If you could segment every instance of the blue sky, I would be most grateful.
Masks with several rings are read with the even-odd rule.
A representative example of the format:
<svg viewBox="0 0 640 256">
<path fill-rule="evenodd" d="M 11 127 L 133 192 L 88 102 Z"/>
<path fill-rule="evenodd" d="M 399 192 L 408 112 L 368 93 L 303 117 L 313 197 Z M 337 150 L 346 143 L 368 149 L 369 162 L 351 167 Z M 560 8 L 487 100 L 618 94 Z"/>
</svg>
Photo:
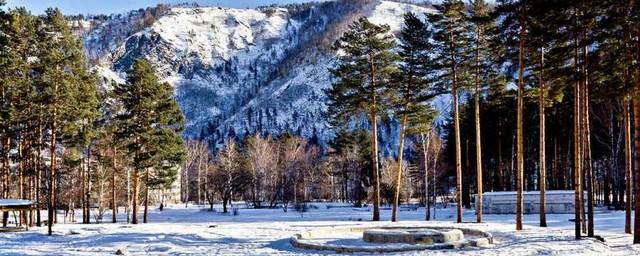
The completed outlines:
<svg viewBox="0 0 640 256">
<path fill-rule="evenodd" d="M 151 6 L 155 6 L 159 3 L 171 3 L 196 2 L 203 5 L 221 6 L 237 8 L 249 8 L 266 5 L 274 4 L 281 4 L 307 2 L 312 2 L 313 0 L 8 0 L 8 7 L 12 7 L 23 6 L 30 10 L 33 14 L 42 14 L 47 7 L 59 7 L 64 14 L 101 14 L 120 13 L 135 9 Z M 327 0 L 314 0 L 316 1 L 325 1 Z"/>
</svg>

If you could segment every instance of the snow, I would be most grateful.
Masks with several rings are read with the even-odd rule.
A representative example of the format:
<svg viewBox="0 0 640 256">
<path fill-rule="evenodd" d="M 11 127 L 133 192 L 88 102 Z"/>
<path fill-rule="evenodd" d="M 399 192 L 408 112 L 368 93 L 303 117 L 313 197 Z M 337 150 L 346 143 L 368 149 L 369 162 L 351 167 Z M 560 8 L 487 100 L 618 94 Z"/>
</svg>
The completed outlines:
<svg viewBox="0 0 640 256">
<path fill-rule="evenodd" d="M 114 224 L 58 224 L 54 226 L 54 236 L 46 236 L 46 227 L 37 227 L 30 231 L 11 233 L 0 233 L 0 255 L 113 255 L 119 248 L 131 255 L 322 255 L 328 252 L 311 251 L 294 248 L 289 243 L 289 239 L 293 234 L 320 228 L 360 225 L 371 226 L 389 224 L 390 209 L 382 208 L 382 222 L 370 222 L 371 213 L 367 208 L 335 207 L 327 208 L 328 203 L 312 203 L 317 207 L 302 215 L 292 210 L 285 213 L 280 209 L 240 209 L 238 216 L 209 212 L 206 207 L 171 205 L 162 212 L 156 209 L 150 212 L 149 224 L 130 225 L 122 222 Z M 524 215 L 525 226 L 523 231 L 515 232 L 514 215 L 484 215 L 485 223 L 479 224 L 472 223 L 454 224 L 455 207 L 451 205 L 445 209 L 437 209 L 437 221 L 421 221 L 424 217 L 424 207 L 417 211 L 400 211 L 401 226 L 422 225 L 470 227 L 490 232 L 495 236 L 495 244 L 476 248 L 465 248 L 460 250 L 416 251 L 395 254 L 400 255 L 639 255 L 640 246 L 631 246 L 632 236 L 624 233 L 624 212 L 599 209 L 595 215 L 596 234 L 604 237 L 605 243 L 592 239 L 573 240 L 572 214 L 547 214 L 549 228 L 536 227 L 539 215 Z M 334 240 L 335 244 L 363 243 L 352 237 L 338 237 L 346 240 Z M 475 220 L 473 210 L 464 211 L 464 219 L 468 221 Z M 119 215 L 120 222 L 125 216 Z M 215 206 L 220 212 L 220 205 Z M 105 220 L 111 219 L 107 214 Z"/>
<path fill-rule="evenodd" d="M 277 9 L 273 15 L 269 16 L 259 10 L 249 9 L 230 9 L 214 7 L 206 8 L 173 8 L 170 14 L 163 17 L 153 24 L 151 30 L 161 35 L 163 39 L 171 43 L 176 51 L 186 55 L 193 53 L 198 54 L 207 65 L 217 57 L 228 60 L 239 52 L 255 44 L 255 40 L 279 37 L 286 29 L 287 22 L 285 9 Z"/>
<path fill-rule="evenodd" d="M 324 116 L 326 97 L 325 90 L 331 86 L 332 77 L 328 70 L 335 65 L 334 53 L 315 50 L 309 40 L 310 33 L 324 33 L 330 24 L 326 24 L 328 9 L 311 18 L 294 17 L 286 8 L 271 7 L 267 9 L 240 9 L 213 7 L 188 8 L 174 7 L 149 27 L 131 36 L 113 50 L 97 70 L 107 80 L 114 80 L 119 83 L 124 82 L 123 71 L 127 70 L 133 59 L 141 57 L 147 59 L 156 70 L 161 80 L 174 85 L 177 99 L 187 119 L 186 137 L 200 136 L 203 129 L 212 130 L 211 134 L 205 134 L 206 139 L 217 143 L 231 130 L 240 137 L 258 131 L 276 135 L 287 131 L 307 137 L 317 136 L 321 143 L 325 143 L 333 137 L 333 133 Z M 390 1 L 375 1 L 371 6 L 367 5 L 361 12 L 376 24 L 389 24 L 393 33 L 400 32 L 404 13 L 411 11 L 421 16 L 434 10 L 428 7 Z M 397 128 L 393 127 L 391 139 L 381 146 L 384 156 L 395 150 Z"/>
<path fill-rule="evenodd" d="M 27 206 L 35 204 L 32 201 L 19 199 L 0 199 L 0 207 L 5 207 L 10 206 L 8 207 L 15 206 Z"/>
<path fill-rule="evenodd" d="M 123 84 L 126 82 L 124 77 L 126 75 L 112 70 L 103 66 L 95 66 L 94 68 L 93 66 L 93 71 L 100 75 L 103 79 L 107 79 L 105 80 L 109 82 L 104 86 L 110 87 L 110 82 L 114 82 L 118 84 Z"/>
<path fill-rule="evenodd" d="M 401 3 L 389 1 L 381 1 L 376 7 L 373 12 L 369 18 L 369 20 L 373 23 L 381 25 L 382 24 L 388 24 L 392 32 L 397 32 L 401 30 L 404 19 L 403 16 L 405 13 L 412 12 L 419 17 L 424 18 L 424 13 L 432 13 L 436 11 L 432 8 L 428 8 L 407 3 Z"/>
</svg>

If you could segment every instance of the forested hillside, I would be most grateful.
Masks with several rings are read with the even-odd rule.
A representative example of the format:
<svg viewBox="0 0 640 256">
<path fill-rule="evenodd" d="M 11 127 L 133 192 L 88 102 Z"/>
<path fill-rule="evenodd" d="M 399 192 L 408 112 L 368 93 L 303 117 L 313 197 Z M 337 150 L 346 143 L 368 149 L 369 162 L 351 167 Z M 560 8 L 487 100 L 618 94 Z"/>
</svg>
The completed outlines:
<svg viewBox="0 0 640 256">
<path fill-rule="evenodd" d="M 225 137 L 241 138 L 254 133 L 277 135 L 286 132 L 303 136 L 325 146 L 334 134 L 323 115 L 326 99 L 324 91 L 330 87 L 331 77 L 327 69 L 334 64 L 335 51 L 331 49 L 332 44 L 354 20 L 361 16 L 367 16 L 379 24 L 391 23 L 394 33 L 400 32 L 402 14 L 411 10 L 422 15 L 430 8 L 389 1 L 357 0 L 261 7 L 256 9 L 228 9 L 215 7 L 178 6 L 172 7 L 162 6 L 133 12 L 124 16 L 94 17 L 104 22 L 83 34 L 86 50 L 97 65 L 95 69 L 103 76 L 105 85 L 109 86 L 108 80 L 123 82 L 122 75 L 137 57 L 149 60 L 162 80 L 174 85 L 177 98 L 187 118 L 186 137 L 207 139 L 214 147 L 220 147 Z M 391 120 L 383 130 L 387 134 L 397 134 L 397 123 Z M 384 143 L 387 153 L 392 151 L 394 139 Z"/>
</svg>

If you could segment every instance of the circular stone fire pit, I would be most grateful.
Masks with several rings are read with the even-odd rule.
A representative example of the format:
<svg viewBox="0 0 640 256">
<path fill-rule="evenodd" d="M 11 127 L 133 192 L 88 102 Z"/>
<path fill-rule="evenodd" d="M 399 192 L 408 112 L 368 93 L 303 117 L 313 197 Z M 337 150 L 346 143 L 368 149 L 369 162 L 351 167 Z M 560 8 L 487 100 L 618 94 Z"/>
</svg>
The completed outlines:
<svg viewBox="0 0 640 256">
<path fill-rule="evenodd" d="M 491 234 L 477 229 L 457 227 L 425 226 L 360 226 L 321 228 L 296 234 L 289 241 L 294 247 L 312 250 L 326 250 L 341 253 L 359 252 L 376 253 L 384 253 L 420 250 L 433 250 L 454 249 L 472 246 L 479 246 L 493 243 L 493 238 Z"/>
</svg>

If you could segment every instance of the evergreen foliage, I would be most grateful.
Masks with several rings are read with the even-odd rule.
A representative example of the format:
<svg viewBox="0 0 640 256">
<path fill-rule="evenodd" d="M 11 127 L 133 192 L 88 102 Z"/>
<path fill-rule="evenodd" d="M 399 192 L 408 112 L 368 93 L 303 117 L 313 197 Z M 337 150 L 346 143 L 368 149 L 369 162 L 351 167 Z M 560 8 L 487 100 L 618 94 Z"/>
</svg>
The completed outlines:
<svg viewBox="0 0 640 256">
<path fill-rule="evenodd" d="M 327 93 L 329 100 L 328 104 L 331 117 L 335 124 L 343 125 L 353 121 L 352 117 L 365 115 L 369 118 L 369 122 L 372 128 L 371 134 L 372 140 L 372 168 L 374 188 L 373 204 L 374 204 L 373 218 L 374 222 L 380 219 L 379 212 L 380 197 L 379 172 L 378 131 L 378 116 L 388 104 L 392 76 L 396 71 L 395 62 L 399 57 L 391 51 L 395 46 L 394 38 L 389 32 L 389 25 L 376 25 L 363 17 L 349 27 L 348 31 L 335 43 L 334 48 L 338 51 L 339 57 L 337 67 L 330 71 L 339 79 Z"/>
<path fill-rule="evenodd" d="M 177 167 L 181 165 L 184 160 L 184 154 L 183 141 L 179 134 L 184 129 L 184 118 L 172 94 L 172 88 L 169 84 L 159 82 L 150 64 L 143 60 L 136 60 L 132 69 L 128 74 L 126 84 L 116 86 L 114 90 L 117 97 L 121 103 L 124 111 L 118 115 L 119 127 L 117 132 L 119 137 L 124 139 L 127 151 L 133 156 L 131 163 L 133 170 L 133 210 L 132 223 L 137 224 L 137 203 L 140 176 L 144 174 L 148 191 L 149 186 L 168 186 L 176 179 Z"/>
</svg>

